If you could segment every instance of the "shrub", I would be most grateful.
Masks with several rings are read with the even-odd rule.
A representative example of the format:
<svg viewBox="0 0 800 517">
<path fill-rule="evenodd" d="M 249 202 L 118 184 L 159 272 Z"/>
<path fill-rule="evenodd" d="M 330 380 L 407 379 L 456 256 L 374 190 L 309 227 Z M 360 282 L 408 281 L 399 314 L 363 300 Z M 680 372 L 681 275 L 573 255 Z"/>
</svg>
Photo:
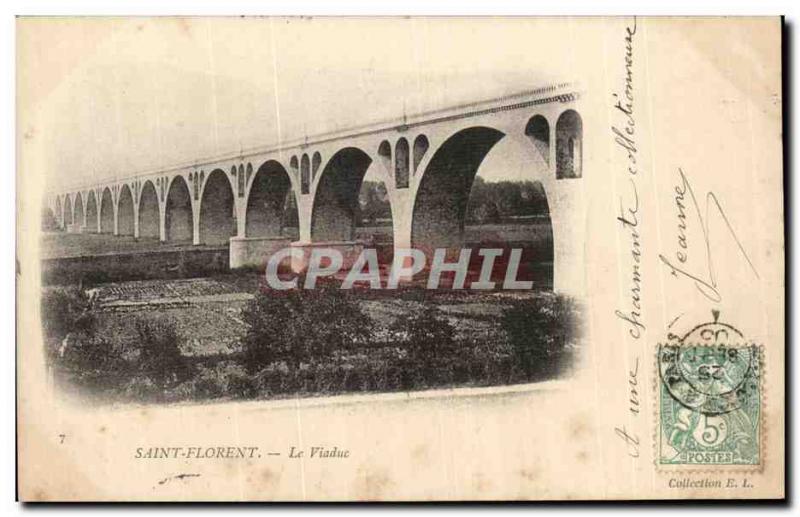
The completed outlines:
<svg viewBox="0 0 800 517">
<path fill-rule="evenodd" d="M 191 395 L 197 399 L 227 397 L 242 398 L 251 397 L 254 393 L 254 383 L 251 377 L 247 375 L 242 366 L 232 361 L 222 361 L 210 367 L 199 366 L 195 377 L 191 382 L 192 386 Z"/>
<path fill-rule="evenodd" d="M 430 384 L 439 384 L 453 381 L 453 361 L 459 353 L 454 335 L 455 330 L 441 311 L 434 304 L 424 303 L 398 317 L 389 329 L 406 353 L 405 359 L 399 367 L 407 371 L 407 376 L 400 375 L 401 385 L 414 385 L 414 379 Z"/>
<path fill-rule="evenodd" d="M 578 308 L 574 299 L 561 295 L 549 295 L 516 301 L 504 311 L 501 322 L 507 335 L 516 366 L 529 381 L 545 376 L 556 375 L 564 365 L 571 347 L 576 343 L 580 335 Z"/>
<path fill-rule="evenodd" d="M 291 354 L 294 344 L 294 330 L 290 328 L 293 316 L 299 302 L 294 294 L 290 292 L 260 293 L 246 305 L 241 317 L 249 327 L 243 341 L 243 348 L 242 357 L 244 364 L 249 371 L 254 372 Z"/>
<path fill-rule="evenodd" d="M 41 312 L 44 332 L 47 339 L 60 342 L 71 333 L 82 333 L 92 336 L 95 330 L 96 320 L 90 298 L 84 291 L 75 287 L 64 289 L 52 290 L 44 293 L 41 302 Z"/>
<path fill-rule="evenodd" d="M 180 340 L 175 326 L 173 322 L 164 318 L 142 318 L 135 320 L 135 328 L 138 339 L 139 349 L 137 368 L 140 374 L 149 377 L 159 388 L 166 388 L 182 381 L 192 375 L 191 366 L 181 352 L 180 347 Z"/>
<path fill-rule="evenodd" d="M 344 291 L 331 286 L 313 290 L 299 290 L 259 292 L 243 311 L 243 319 L 249 326 L 243 345 L 243 361 L 249 371 L 258 371 L 275 362 L 283 361 L 294 370 L 302 363 L 327 358 L 335 351 L 343 350 L 366 343 L 369 338 L 370 321 L 350 291 Z"/>
<path fill-rule="evenodd" d="M 58 352 L 56 367 L 61 374 L 66 376 L 75 385 L 93 392 L 113 390 L 121 386 L 131 371 L 130 365 L 124 355 L 124 346 L 107 339 L 88 335 L 84 333 L 70 334 L 65 342 L 65 346 Z"/>
</svg>

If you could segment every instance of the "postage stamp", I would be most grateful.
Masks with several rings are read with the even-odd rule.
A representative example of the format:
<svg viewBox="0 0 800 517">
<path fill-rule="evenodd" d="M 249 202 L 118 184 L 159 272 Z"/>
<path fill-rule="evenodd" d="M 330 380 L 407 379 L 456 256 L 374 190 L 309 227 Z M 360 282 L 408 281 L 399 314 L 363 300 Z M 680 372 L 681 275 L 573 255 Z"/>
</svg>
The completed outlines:
<svg viewBox="0 0 800 517">
<path fill-rule="evenodd" d="M 719 312 L 714 311 L 714 320 L 695 327 L 682 337 L 672 335 L 670 341 L 659 345 L 657 359 L 660 378 L 659 387 L 658 424 L 659 428 L 658 461 L 660 465 L 757 466 L 761 464 L 761 437 L 762 390 L 760 380 L 761 350 L 759 346 L 745 339 L 741 332 L 729 324 L 719 321 Z"/>
</svg>

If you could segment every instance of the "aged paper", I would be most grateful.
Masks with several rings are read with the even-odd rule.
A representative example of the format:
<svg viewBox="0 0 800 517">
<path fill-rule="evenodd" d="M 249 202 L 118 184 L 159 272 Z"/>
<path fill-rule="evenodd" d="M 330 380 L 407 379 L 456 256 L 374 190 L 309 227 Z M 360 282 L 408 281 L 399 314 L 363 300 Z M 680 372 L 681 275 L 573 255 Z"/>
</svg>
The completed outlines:
<svg viewBox="0 0 800 517">
<path fill-rule="evenodd" d="M 368 501 L 706 499 L 784 497 L 784 259 L 780 18 L 21 18 L 17 22 L 17 310 L 18 462 L 19 496 L 24 501 Z"/>
</svg>

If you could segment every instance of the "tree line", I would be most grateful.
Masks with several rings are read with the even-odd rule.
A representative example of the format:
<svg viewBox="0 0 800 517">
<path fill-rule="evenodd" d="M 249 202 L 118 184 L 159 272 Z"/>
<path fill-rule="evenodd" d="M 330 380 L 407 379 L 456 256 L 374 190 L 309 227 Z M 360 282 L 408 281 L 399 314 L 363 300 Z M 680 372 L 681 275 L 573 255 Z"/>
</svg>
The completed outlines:
<svg viewBox="0 0 800 517">
<path fill-rule="evenodd" d="M 487 182 L 478 175 L 474 180 L 468 201 L 466 219 L 467 224 L 497 224 L 521 218 L 549 215 L 549 207 L 544 189 L 540 182 L 526 181 L 511 181 Z M 359 220 L 362 226 L 371 226 L 389 222 L 392 216 L 387 191 L 383 182 L 371 181 L 367 180 L 363 182 L 359 195 Z"/>
</svg>

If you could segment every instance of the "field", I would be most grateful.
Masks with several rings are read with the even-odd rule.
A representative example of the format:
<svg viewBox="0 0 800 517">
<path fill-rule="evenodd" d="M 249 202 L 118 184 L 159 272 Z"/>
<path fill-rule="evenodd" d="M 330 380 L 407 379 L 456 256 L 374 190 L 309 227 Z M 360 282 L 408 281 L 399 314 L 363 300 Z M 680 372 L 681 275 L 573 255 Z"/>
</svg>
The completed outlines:
<svg viewBox="0 0 800 517">
<path fill-rule="evenodd" d="M 365 392 L 403 391 L 451 386 L 481 386 L 545 380 L 564 376 L 580 346 L 580 306 L 570 299 L 555 295 L 547 289 L 551 263 L 531 260 L 526 270 L 543 272 L 533 291 L 426 290 L 416 281 L 399 290 L 338 290 L 336 278 L 328 282 L 328 289 L 292 292 L 288 295 L 268 291 L 262 274 L 255 271 L 214 272 L 193 278 L 136 279 L 111 282 L 97 271 L 80 279 L 47 284 L 42 293 L 49 357 L 59 384 L 103 401 L 163 402 L 225 398 L 278 398 L 288 396 L 317 396 L 356 391 Z M 124 258 L 127 250 L 141 250 L 141 242 L 104 235 L 52 235 L 45 238 L 47 257 L 74 257 L 74 253 L 99 252 L 110 238 L 116 241 L 112 253 Z M 529 241 L 522 244 L 534 257 L 542 255 L 543 233 L 536 228 L 515 229 L 516 237 L 539 238 L 538 247 Z M 191 247 L 177 248 L 182 253 L 204 252 Z M 501 227 L 490 239 L 504 236 Z M 97 262 L 86 256 L 88 266 Z M 152 242 L 153 249 L 165 246 Z"/>
<path fill-rule="evenodd" d="M 240 275 L 221 275 L 211 278 L 168 280 L 148 280 L 101 284 L 89 290 L 95 298 L 100 333 L 111 335 L 122 341 L 133 341 L 136 337 L 132 322 L 141 317 L 159 317 L 173 323 L 178 332 L 183 353 L 189 356 L 234 353 L 241 351 L 241 341 L 248 327 L 242 319 L 242 313 L 248 302 L 254 299 L 253 291 L 245 291 L 248 285 L 256 291 L 262 280 L 253 273 L 251 278 L 244 278 Z M 427 295 L 445 315 L 456 330 L 457 336 L 480 335 L 490 339 L 497 329 L 493 323 L 501 316 L 501 303 L 513 300 L 547 295 L 540 292 L 523 294 L 510 292 L 482 293 L 440 291 Z M 388 292 L 381 295 L 365 293 L 359 304 L 377 328 L 385 328 L 400 315 L 421 304 L 413 299 L 396 298 Z"/>
</svg>

